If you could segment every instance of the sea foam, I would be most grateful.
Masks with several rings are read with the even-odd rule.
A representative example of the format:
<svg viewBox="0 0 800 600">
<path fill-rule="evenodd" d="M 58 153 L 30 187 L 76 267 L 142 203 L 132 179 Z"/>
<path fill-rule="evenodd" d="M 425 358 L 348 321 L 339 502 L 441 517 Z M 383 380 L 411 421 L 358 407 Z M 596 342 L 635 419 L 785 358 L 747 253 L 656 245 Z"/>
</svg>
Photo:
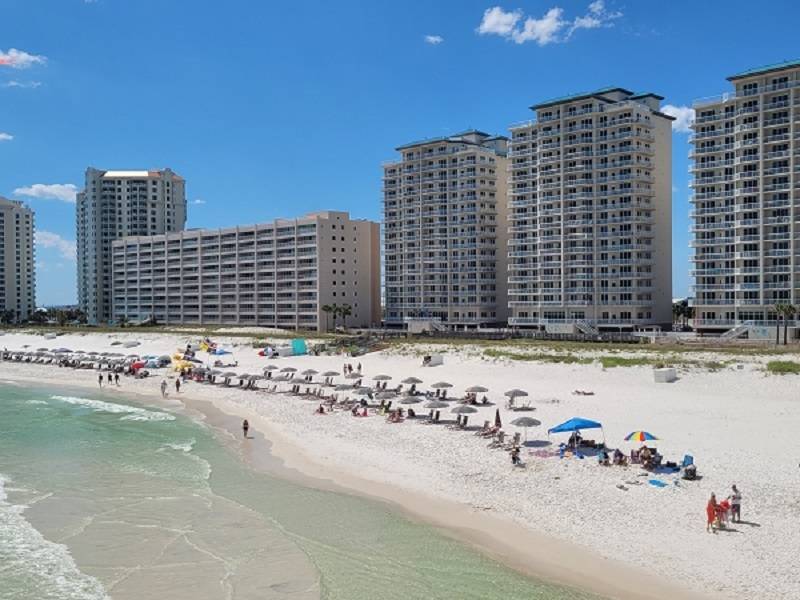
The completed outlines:
<svg viewBox="0 0 800 600">
<path fill-rule="evenodd" d="M 5 485 L 7 479 L 0 473 L 0 563 L 3 573 L 4 593 L 8 592 L 13 597 L 50 598 L 62 600 L 109 600 L 101 583 L 95 578 L 80 571 L 66 546 L 45 539 L 22 515 L 26 507 L 8 503 Z"/>
<path fill-rule="evenodd" d="M 172 415 L 166 412 L 154 411 L 129 405 L 112 403 L 103 401 L 79 397 L 69 396 L 54 395 L 50 398 L 70 404 L 90 408 L 96 412 L 102 412 L 118 414 L 122 414 L 121 420 L 146 421 L 171 421 L 176 418 Z"/>
</svg>

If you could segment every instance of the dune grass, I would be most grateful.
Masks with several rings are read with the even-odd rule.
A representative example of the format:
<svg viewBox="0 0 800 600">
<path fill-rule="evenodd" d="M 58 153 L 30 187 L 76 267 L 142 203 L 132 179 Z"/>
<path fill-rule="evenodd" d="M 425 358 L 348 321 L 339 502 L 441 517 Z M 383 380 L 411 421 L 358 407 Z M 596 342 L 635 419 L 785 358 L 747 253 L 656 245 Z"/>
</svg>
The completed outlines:
<svg viewBox="0 0 800 600">
<path fill-rule="evenodd" d="M 789 361 L 777 361 L 769 361 L 766 366 L 767 371 L 771 374 L 785 375 L 786 374 L 800 374 L 800 363 Z"/>
</svg>

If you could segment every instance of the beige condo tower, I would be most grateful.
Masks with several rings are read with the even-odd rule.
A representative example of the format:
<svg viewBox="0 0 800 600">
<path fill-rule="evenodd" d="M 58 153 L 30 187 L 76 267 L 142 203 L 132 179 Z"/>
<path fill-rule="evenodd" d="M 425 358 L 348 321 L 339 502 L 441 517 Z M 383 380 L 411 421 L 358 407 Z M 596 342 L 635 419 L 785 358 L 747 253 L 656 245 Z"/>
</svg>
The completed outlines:
<svg viewBox="0 0 800 600">
<path fill-rule="evenodd" d="M 350 219 L 347 212 L 323 211 L 295 219 L 279 219 L 269 223 L 217 229 L 202 229 L 142 237 L 127 237 L 113 242 L 113 319 L 135 322 L 153 318 L 160 324 L 247 325 L 325 331 L 333 328 L 335 316 L 322 309 L 326 306 L 350 306 L 350 315 L 336 317 L 336 325 L 367 327 L 380 324 L 380 266 L 379 223 Z"/>
<path fill-rule="evenodd" d="M 34 212 L 21 202 L 0 197 L 0 312 L 6 312 L 5 318 L 14 322 L 24 321 L 35 311 Z"/>
<path fill-rule="evenodd" d="M 731 338 L 744 335 L 770 337 L 777 317 L 775 304 L 800 304 L 800 266 L 798 259 L 800 190 L 800 60 L 750 70 L 728 77 L 735 90 L 720 96 L 696 101 L 691 170 L 694 176 L 692 201 L 695 297 L 695 328 L 701 331 L 718 331 Z"/>
<path fill-rule="evenodd" d="M 553 332 L 594 334 L 600 331 L 626 331 L 671 325 L 672 252 L 671 247 L 671 118 L 659 111 L 662 97 L 651 93 L 637 94 L 621 88 L 607 88 L 552 100 L 532 105 L 536 119 L 511 126 L 509 199 L 510 211 L 509 267 L 509 326 L 538 328 Z"/>
<path fill-rule="evenodd" d="M 384 163 L 383 192 L 385 289 L 384 323 L 389 326 L 405 326 L 415 320 L 431 321 L 444 328 L 465 329 L 505 323 L 507 317 L 506 268 L 507 215 L 506 196 L 506 154 L 507 138 L 470 130 L 455 135 L 414 142 L 396 148 L 402 158 Z"/>
</svg>

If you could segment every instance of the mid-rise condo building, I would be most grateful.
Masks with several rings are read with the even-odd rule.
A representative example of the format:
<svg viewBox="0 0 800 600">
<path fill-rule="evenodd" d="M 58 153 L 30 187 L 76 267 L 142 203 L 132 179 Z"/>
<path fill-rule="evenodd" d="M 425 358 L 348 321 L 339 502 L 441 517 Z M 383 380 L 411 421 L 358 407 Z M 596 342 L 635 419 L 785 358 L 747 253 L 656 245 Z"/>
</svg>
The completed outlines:
<svg viewBox="0 0 800 600">
<path fill-rule="evenodd" d="M 77 195 L 76 211 L 78 303 L 90 324 L 107 323 L 111 317 L 111 242 L 122 237 L 154 235 L 183 230 L 186 220 L 185 181 L 171 170 L 99 170 L 90 167 L 86 172 L 84 190 Z"/>
<path fill-rule="evenodd" d="M 695 328 L 702 331 L 727 330 L 735 336 L 750 324 L 767 325 L 777 319 L 775 305 L 800 303 L 800 244 L 800 60 L 750 70 L 728 77 L 735 89 L 720 96 L 699 100 L 694 103 L 696 114 L 691 150 L 693 239 Z"/>
<path fill-rule="evenodd" d="M 132 236 L 112 242 L 113 286 L 113 319 L 132 322 L 153 319 L 160 324 L 244 325 L 327 331 L 335 324 L 358 328 L 379 325 L 381 318 L 380 293 L 380 229 L 378 223 L 364 220 L 352 220 L 346 212 L 324 211 L 293 219 L 279 219 L 271 223 L 216 229 L 189 230 L 152 236 Z M 349 306 L 349 316 L 336 315 L 325 308 Z"/>
<path fill-rule="evenodd" d="M 390 326 L 402 325 L 413 319 L 435 320 L 445 327 L 462 329 L 506 323 L 507 313 L 506 268 L 507 241 L 506 162 L 507 138 L 470 130 L 455 135 L 419 141 L 398 147 L 401 158 L 384 164 L 383 193 L 385 287 L 385 323 Z"/>
<path fill-rule="evenodd" d="M 620 331 L 671 325 L 672 252 L 671 247 L 671 126 L 672 118 L 659 111 L 662 97 L 651 93 L 637 94 L 621 88 L 608 88 L 537 103 L 530 108 L 537 114 L 533 120 L 511 126 L 509 157 L 509 298 L 511 326 L 543 328 L 551 331 L 595 333 L 600 330 Z"/>
<path fill-rule="evenodd" d="M 0 197 L 0 312 L 4 312 L 2 319 L 15 322 L 26 320 L 35 309 L 35 293 L 34 214 L 32 210 L 21 202 L 15 201 Z"/>
</svg>

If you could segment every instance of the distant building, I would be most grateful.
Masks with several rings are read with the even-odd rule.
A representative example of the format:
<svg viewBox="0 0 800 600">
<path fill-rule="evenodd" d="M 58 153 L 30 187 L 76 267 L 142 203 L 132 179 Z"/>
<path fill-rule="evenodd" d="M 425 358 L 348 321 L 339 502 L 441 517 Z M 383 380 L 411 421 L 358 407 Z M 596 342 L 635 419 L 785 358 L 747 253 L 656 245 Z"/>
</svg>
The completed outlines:
<svg viewBox="0 0 800 600">
<path fill-rule="evenodd" d="M 672 266 L 671 117 L 660 112 L 661 96 L 649 93 L 637 94 L 621 88 L 608 88 L 537 103 L 531 107 L 537 118 L 511 127 L 509 201 L 510 208 L 509 269 L 510 326 L 547 329 L 556 332 L 596 333 L 600 330 L 624 330 L 671 325 Z"/>
<path fill-rule="evenodd" d="M 153 318 L 160 324 L 243 325 L 326 331 L 333 328 L 335 317 L 322 309 L 326 306 L 350 306 L 351 314 L 345 319 L 338 316 L 337 325 L 363 327 L 380 324 L 380 232 L 378 223 L 362 220 L 351 220 L 347 212 L 323 211 L 295 219 L 279 219 L 271 223 L 216 229 L 201 229 L 151 236 L 132 236 L 112 242 L 113 290 L 113 319 L 135 322 Z"/>
<path fill-rule="evenodd" d="M 507 138 L 470 130 L 455 135 L 416 142 L 397 147 L 401 159 L 384 164 L 384 205 L 385 321 L 387 325 L 402 325 L 410 319 L 434 319 L 447 328 L 465 329 L 506 323 L 507 318 L 506 269 L 507 240 L 506 155 Z"/>
<path fill-rule="evenodd" d="M 90 323 L 95 324 L 108 322 L 111 317 L 111 245 L 113 240 L 132 235 L 143 236 L 184 230 L 186 218 L 185 181 L 171 170 L 98 170 L 90 167 L 86 172 L 84 190 L 78 194 L 76 210 L 78 303 Z"/>
<path fill-rule="evenodd" d="M 750 326 L 770 327 L 778 317 L 775 304 L 800 304 L 800 269 L 798 243 L 800 236 L 800 161 L 800 60 L 750 70 L 728 77 L 735 89 L 720 96 L 699 100 L 694 103 L 696 114 L 692 139 L 692 226 L 695 326 L 700 331 L 728 330 L 734 338 Z"/>
<path fill-rule="evenodd" d="M 35 295 L 34 212 L 21 202 L 15 201 L 0 197 L 0 312 L 13 313 L 13 322 L 25 321 L 36 308 Z"/>
</svg>

